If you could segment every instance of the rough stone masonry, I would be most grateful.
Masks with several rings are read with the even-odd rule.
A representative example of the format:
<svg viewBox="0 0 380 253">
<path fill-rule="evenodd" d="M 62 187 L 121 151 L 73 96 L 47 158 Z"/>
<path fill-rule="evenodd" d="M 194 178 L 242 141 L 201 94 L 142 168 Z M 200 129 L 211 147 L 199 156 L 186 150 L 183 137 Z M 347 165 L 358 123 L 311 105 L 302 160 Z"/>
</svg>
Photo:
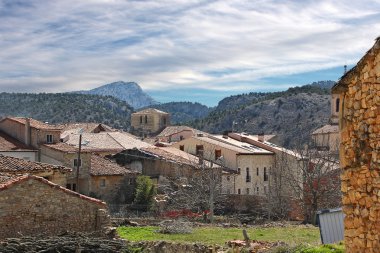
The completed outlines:
<svg viewBox="0 0 380 253">
<path fill-rule="evenodd" d="M 378 38 L 375 44 L 351 71 L 350 69 L 333 88 L 333 93 L 340 95 L 340 122 L 341 140 L 340 155 L 342 171 L 341 178 L 342 182 L 341 187 L 343 194 L 342 200 L 345 217 L 344 223 L 345 227 L 345 244 L 347 253 L 365 252 L 370 253 L 380 252 L 380 133 L 380 39 Z"/>
</svg>

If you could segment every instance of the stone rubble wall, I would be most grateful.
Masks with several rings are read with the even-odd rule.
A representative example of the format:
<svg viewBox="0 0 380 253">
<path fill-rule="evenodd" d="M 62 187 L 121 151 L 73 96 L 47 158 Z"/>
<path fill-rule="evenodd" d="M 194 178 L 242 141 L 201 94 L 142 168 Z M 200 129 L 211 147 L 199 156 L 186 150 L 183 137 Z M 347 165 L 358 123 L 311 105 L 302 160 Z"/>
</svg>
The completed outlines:
<svg viewBox="0 0 380 253">
<path fill-rule="evenodd" d="M 345 244 L 347 253 L 354 253 L 361 252 L 374 253 L 380 251 L 380 51 L 379 40 L 375 45 L 358 64 L 355 69 L 342 78 L 341 82 L 345 84 L 347 89 L 341 93 L 341 102 L 343 99 L 341 122 L 340 121 L 342 143 L 341 144 L 340 155 L 342 171 L 341 177 L 342 183 L 341 187 L 343 195 L 343 210 L 345 214 Z"/>
<path fill-rule="evenodd" d="M 80 232 L 92 232 L 104 230 L 110 225 L 110 221 L 105 203 L 95 199 L 91 199 L 82 195 L 75 193 L 51 183 L 41 178 L 28 178 L 27 180 L 15 183 L 0 190 L 0 239 L 4 238 L 26 236 L 43 234 L 50 235 L 58 235 L 67 231 Z"/>
</svg>

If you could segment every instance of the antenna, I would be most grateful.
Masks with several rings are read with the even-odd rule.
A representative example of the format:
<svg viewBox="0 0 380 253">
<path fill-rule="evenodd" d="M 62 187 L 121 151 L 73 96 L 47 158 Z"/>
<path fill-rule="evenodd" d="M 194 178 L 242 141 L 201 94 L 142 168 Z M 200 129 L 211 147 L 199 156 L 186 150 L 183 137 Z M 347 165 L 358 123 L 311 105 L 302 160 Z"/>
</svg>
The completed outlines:
<svg viewBox="0 0 380 253">
<path fill-rule="evenodd" d="M 344 74 L 348 73 L 347 72 L 347 65 L 344 65 Z"/>
</svg>

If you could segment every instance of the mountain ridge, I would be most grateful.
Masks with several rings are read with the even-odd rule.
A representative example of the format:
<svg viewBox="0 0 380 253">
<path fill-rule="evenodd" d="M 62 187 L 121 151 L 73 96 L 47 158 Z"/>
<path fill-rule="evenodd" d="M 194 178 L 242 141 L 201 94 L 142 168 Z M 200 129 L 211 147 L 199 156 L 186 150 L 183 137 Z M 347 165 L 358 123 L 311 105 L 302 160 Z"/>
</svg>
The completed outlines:
<svg viewBox="0 0 380 253">
<path fill-rule="evenodd" d="M 152 97 L 142 90 L 142 88 L 135 82 L 131 82 L 118 81 L 109 83 L 90 90 L 83 90 L 70 92 L 70 93 L 87 94 L 106 96 L 112 96 L 126 102 L 132 106 L 133 108 L 138 109 L 149 106 L 154 105 L 159 103 L 152 98 Z"/>
</svg>

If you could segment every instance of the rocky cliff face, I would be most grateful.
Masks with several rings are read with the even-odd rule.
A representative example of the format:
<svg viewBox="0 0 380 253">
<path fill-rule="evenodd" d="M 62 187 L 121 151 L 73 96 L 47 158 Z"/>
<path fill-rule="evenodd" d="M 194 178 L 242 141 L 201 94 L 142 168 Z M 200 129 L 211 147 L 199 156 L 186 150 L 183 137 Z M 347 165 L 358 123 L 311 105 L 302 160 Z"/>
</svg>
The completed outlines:
<svg viewBox="0 0 380 253">
<path fill-rule="evenodd" d="M 130 104 L 133 108 L 137 109 L 148 106 L 158 104 L 154 99 L 144 92 L 138 84 L 134 82 L 127 82 L 120 81 L 107 84 L 94 89 L 86 91 L 79 91 L 74 93 L 89 94 L 105 96 L 111 96 L 117 98 Z"/>
</svg>

